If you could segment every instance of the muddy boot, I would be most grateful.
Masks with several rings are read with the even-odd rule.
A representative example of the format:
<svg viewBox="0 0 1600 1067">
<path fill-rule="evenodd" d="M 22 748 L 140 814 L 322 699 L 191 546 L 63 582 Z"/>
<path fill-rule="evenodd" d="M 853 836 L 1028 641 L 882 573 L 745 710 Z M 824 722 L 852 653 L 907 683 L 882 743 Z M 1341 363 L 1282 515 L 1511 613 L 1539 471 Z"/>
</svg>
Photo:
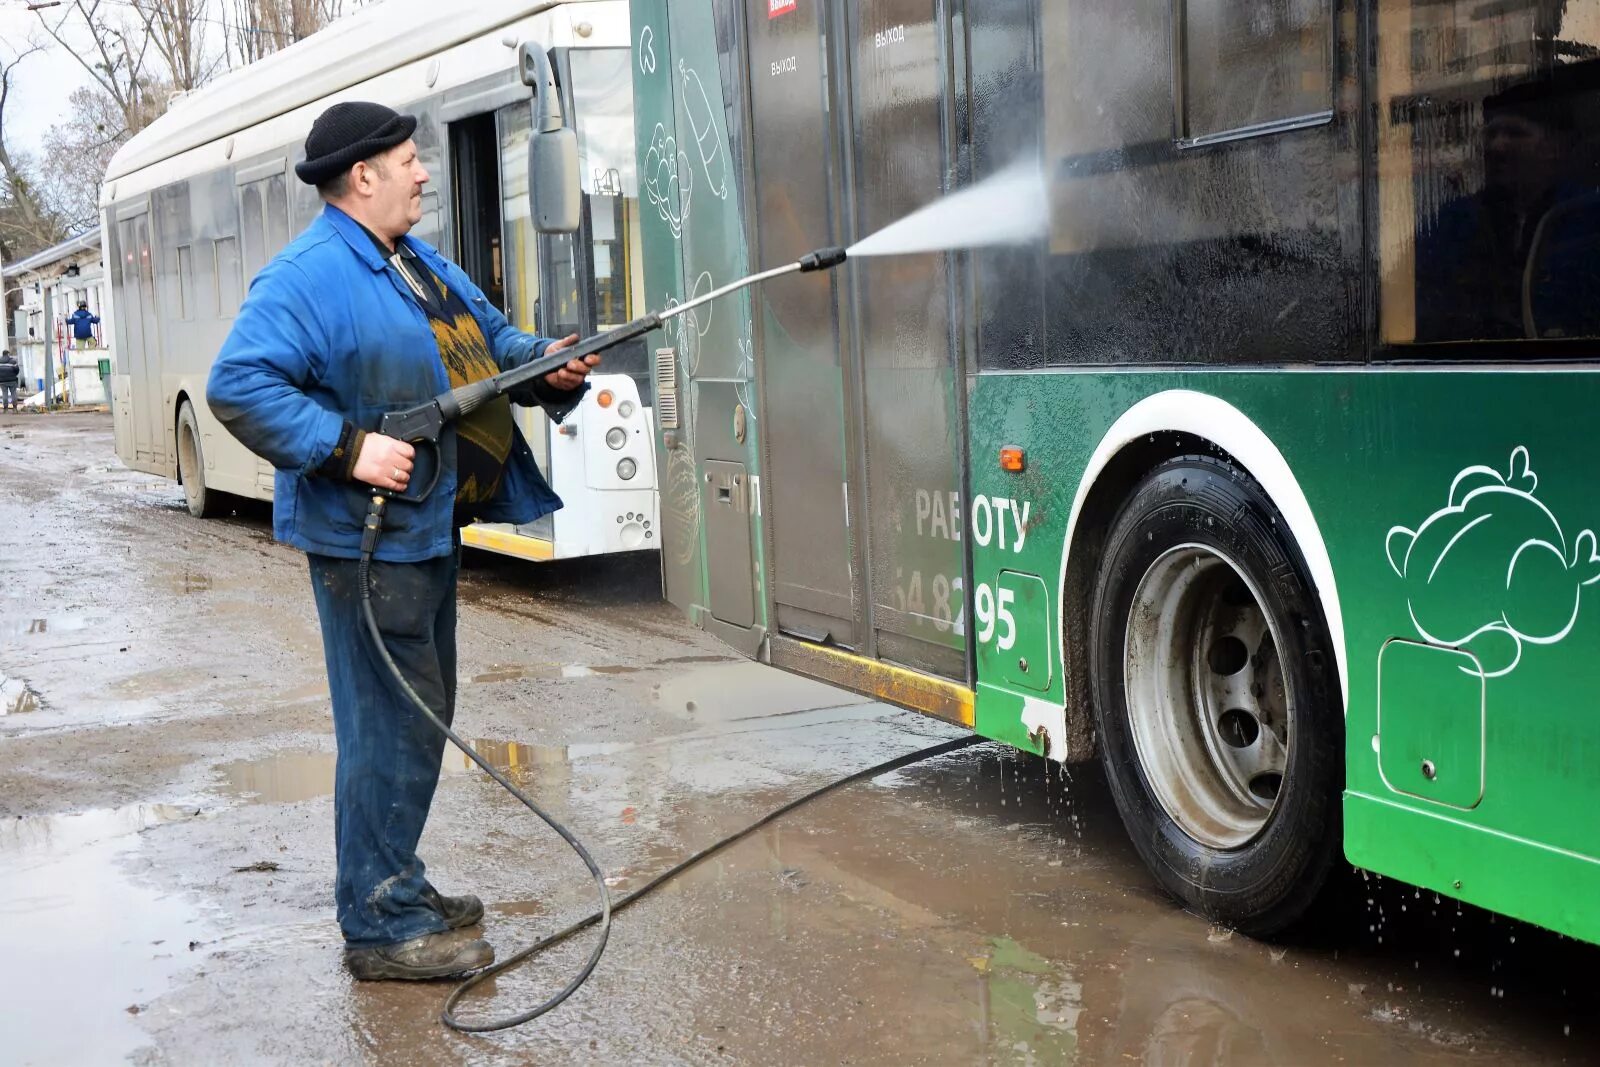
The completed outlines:
<svg viewBox="0 0 1600 1067">
<path fill-rule="evenodd" d="M 476 895 L 447 896 L 441 894 L 430 886 L 423 894 L 424 900 L 436 911 L 442 915 L 448 927 L 452 930 L 458 929 L 480 923 L 484 915 L 484 907 L 480 899 Z"/>
<path fill-rule="evenodd" d="M 373 947 L 345 948 L 345 966 L 357 980 L 422 980 L 460 976 L 487 966 L 494 961 L 494 951 L 487 942 L 451 932 L 426 935 L 396 944 Z"/>
</svg>

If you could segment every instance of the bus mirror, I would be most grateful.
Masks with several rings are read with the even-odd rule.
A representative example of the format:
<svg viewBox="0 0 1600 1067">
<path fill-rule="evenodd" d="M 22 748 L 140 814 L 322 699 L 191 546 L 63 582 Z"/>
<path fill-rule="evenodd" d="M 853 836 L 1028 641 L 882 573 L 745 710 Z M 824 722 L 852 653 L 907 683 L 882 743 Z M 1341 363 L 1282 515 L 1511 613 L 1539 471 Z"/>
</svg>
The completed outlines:
<svg viewBox="0 0 1600 1067">
<path fill-rule="evenodd" d="M 529 204 L 534 227 L 539 233 L 558 234 L 573 233 L 579 228 L 581 203 L 577 136 L 565 123 L 558 85 L 547 52 L 536 43 L 524 42 L 519 49 L 519 66 L 523 82 L 533 90 L 533 124 L 529 147 Z"/>
</svg>

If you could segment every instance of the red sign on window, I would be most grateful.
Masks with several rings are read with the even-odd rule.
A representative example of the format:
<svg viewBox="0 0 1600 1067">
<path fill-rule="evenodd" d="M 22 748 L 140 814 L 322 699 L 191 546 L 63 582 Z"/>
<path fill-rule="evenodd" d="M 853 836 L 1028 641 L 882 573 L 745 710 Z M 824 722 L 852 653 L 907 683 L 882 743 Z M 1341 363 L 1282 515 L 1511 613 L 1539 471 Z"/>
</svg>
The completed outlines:
<svg viewBox="0 0 1600 1067">
<path fill-rule="evenodd" d="M 769 20 L 796 11 L 798 4 L 798 0 L 768 0 L 769 10 Z"/>
</svg>

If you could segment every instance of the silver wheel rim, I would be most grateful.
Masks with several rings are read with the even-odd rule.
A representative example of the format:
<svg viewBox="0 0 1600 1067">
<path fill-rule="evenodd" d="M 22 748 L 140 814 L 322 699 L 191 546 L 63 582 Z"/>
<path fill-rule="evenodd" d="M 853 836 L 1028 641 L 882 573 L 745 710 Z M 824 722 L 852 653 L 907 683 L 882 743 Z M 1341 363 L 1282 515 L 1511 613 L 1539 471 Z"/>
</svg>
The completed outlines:
<svg viewBox="0 0 1600 1067">
<path fill-rule="evenodd" d="M 1212 849 L 1231 850 L 1246 846 L 1265 829 L 1281 795 L 1294 719 L 1294 703 L 1279 662 L 1280 634 L 1263 608 L 1260 592 L 1233 561 L 1211 547 L 1188 543 L 1166 552 L 1149 567 L 1133 596 L 1124 648 L 1125 701 L 1135 748 L 1149 786 L 1166 813 L 1195 841 Z"/>
<path fill-rule="evenodd" d="M 179 460 L 184 489 L 187 501 L 193 506 L 198 500 L 203 490 L 202 476 L 198 472 L 199 462 L 198 449 L 194 434 L 188 422 L 181 422 L 179 432 Z"/>
</svg>

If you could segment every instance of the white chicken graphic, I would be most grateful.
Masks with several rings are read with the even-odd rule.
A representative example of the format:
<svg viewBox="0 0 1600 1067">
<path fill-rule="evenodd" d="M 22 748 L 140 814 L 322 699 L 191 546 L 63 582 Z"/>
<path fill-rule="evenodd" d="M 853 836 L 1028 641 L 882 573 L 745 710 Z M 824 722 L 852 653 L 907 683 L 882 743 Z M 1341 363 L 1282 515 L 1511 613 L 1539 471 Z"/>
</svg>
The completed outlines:
<svg viewBox="0 0 1600 1067">
<path fill-rule="evenodd" d="M 1486 679 L 1508 675 L 1520 663 L 1524 645 L 1555 645 L 1570 634 L 1578 619 L 1583 587 L 1600 582 L 1600 547 L 1592 530 L 1582 530 L 1570 545 L 1553 513 L 1533 495 L 1538 485 L 1526 447 L 1513 450 L 1506 474 L 1482 465 L 1463 469 L 1451 483 L 1447 506 L 1427 518 L 1416 530 L 1395 525 L 1386 536 L 1389 563 L 1405 583 L 1410 616 L 1418 634 L 1430 644 L 1464 648 L 1477 659 L 1481 675 Z"/>
</svg>

